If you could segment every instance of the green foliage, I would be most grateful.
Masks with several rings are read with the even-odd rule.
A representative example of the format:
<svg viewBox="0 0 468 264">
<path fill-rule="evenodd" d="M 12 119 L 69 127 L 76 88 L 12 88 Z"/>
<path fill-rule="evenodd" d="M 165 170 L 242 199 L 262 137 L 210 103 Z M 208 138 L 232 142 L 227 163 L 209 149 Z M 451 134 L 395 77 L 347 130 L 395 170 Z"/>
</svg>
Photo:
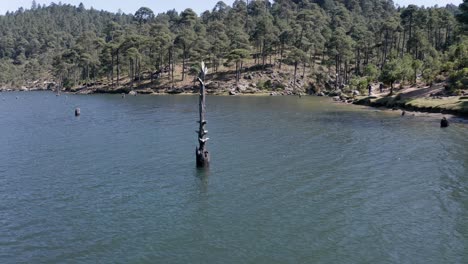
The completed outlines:
<svg viewBox="0 0 468 264">
<path fill-rule="evenodd" d="M 235 49 L 231 51 L 227 56 L 228 61 L 232 62 L 230 61 L 238 62 L 242 61 L 250 56 L 250 52 L 248 50 L 244 49 Z"/>
<path fill-rule="evenodd" d="M 451 74 L 449 80 L 450 87 L 451 91 L 454 91 L 460 89 L 466 89 L 468 86 L 468 68 L 465 68 L 461 69 L 452 73 Z"/>
<path fill-rule="evenodd" d="M 261 90 L 271 90 L 273 88 L 272 81 L 270 80 L 262 81 L 264 80 L 259 80 L 257 83 L 257 88 Z"/>
<path fill-rule="evenodd" d="M 417 59 L 413 59 L 411 63 L 411 67 L 413 71 L 413 75 L 411 79 L 412 82 L 415 83 L 416 83 L 417 79 L 417 76 L 419 72 L 423 65 L 423 62 Z"/>
<path fill-rule="evenodd" d="M 366 77 L 367 75 L 367 83 L 373 82 L 374 81 L 378 78 L 380 74 L 380 70 L 379 69 L 376 65 L 372 64 L 368 64 L 364 69 L 363 73 Z M 367 84 L 366 85 L 367 87 Z"/>
<path fill-rule="evenodd" d="M 453 6 L 424 8 L 411 5 L 397 10 L 391 1 L 371 0 L 351 1 L 325 0 L 320 1 L 290 0 L 270 1 L 234 1 L 231 7 L 220 1 L 211 11 L 204 12 L 199 16 L 191 8 L 179 13 L 173 10 L 158 14 L 146 7 L 141 7 L 134 15 L 86 9 L 82 4 L 77 7 L 60 3 L 41 6 L 34 1 L 30 10 L 20 10 L 0 16 L 0 84 L 6 84 L 38 81 L 52 78 L 64 85 L 71 86 L 105 78 L 112 84 L 127 76 L 134 80 L 140 80 L 146 72 L 153 72 L 183 66 L 182 76 L 191 71 L 189 65 L 202 60 L 209 62 L 215 73 L 219 65 L 236 66 L 236 76 L 238 80 L 245 62 L 255 59 L 255 63 L 264 65 L 270 60 L 280 67 L 283 62 L 294 66 L 295 77 L 298 70 L 305 76 L 315 76 L 318 84 L 325 84 L 331 77 L 340 84 L 350 83 L 360 88 L 365 81 L 375 81 L 378 77 L 389 84 L 399 81 L 415 82 L 420 73 L 426 82 L 433 82 L 442 71 L 447 75 L 459 75 L 468 65 L 468 39 L 466 32 L 467 2 L 461 3 L 459 12 Z M 317 74 L 317 63 L 323 69 Z"/>
<path fill-rule="evenodd" d="M 457 19 L 466 27 L 468 26 L 468 0 L 463 0 L 463 3 L 460 4 L 459 8 L 461 12 L 457 15 Z"/>
<path fill-rule="evenodd" d="M 368 92 L 367 89 L 369 83 L 369 79 L 365 77 L 355 77 L 350 80 L 350 88 L 358 90 L 361 94 L 365 94 Z"/>
<path fill-rule="evenodd" d="M 466 36 L 462 36 L 459 42 L 453 45 L 449 48 L 448 55 L 448 60 L 449 62 L 453 62 L 453 67 L 456 69 L 460 69 L 466 67 L 468 67 L 468 37 Z"/>
<path fill-rule="evenodd" d="M 441 63 L 439 59 L 437 58 L 427 57 L 424 62 L 422 68 L 423 66 L 422 75 L 423 79 L 428 83 L 431 84 L 434 82 L 437 76 L 440 72 L 441 70 Z"/>
<path fill-rule="evenodd" d="M 391 85 L 392 89 L 391 93 L 393 93 L 393 87 L 394 83 L 398 81 L 402 82 L 408 80 L 412 79 L 413 73 L 412 66 L 413 62 L 412 58 L 407 55 L 402 58 L 398 58 L 390 60 L 383 68 L 380 76 L 380 80 L 385 83 Z"/>
<path fill-rule="evenodd" d="M 294 47 L 288 55 L 286 61 L 290 63 L 290 64 L 294 64 L 302 62 L 305 60 L 306 60 L 306 55 L 304 51 L 300 49 Z"/>
<path fill-rule="evenodd" d="M 150 8 L 146 7 L 141 7 L 141 8 L 137 10 L 134 16 L 136 21 L 138 21 L 139 24 L 146 23 L 152 20 L 155 16 L 153 12 Z"/>
</svg>

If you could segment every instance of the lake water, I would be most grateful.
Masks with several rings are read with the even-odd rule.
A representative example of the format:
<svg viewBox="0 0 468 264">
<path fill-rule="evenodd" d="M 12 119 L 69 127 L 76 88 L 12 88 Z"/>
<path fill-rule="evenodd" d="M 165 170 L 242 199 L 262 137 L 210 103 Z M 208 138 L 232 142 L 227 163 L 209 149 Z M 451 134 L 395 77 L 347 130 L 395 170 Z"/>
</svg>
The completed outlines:
<svg viewBox="0 0 468 264">
<path fill-rule="evenodd" d="M 51 93 L 0 93 L 0 263 L 314 263 L 468 263 L 468 125 L 453 124 L 447 129 L 440 129 L 437 118 L 403 117 L 398 114 L 334 104 L 323 98 L 303 97 L 208 97 L 209 148 L 213 164 L 208 172 L 195 169 L 197 96 L 142 96 L 122 98 L 118 95 L 64 96 L 57 97 Z M 82 116 L 74 117 L 74 107 L 81 107 Z"/>
</svg>

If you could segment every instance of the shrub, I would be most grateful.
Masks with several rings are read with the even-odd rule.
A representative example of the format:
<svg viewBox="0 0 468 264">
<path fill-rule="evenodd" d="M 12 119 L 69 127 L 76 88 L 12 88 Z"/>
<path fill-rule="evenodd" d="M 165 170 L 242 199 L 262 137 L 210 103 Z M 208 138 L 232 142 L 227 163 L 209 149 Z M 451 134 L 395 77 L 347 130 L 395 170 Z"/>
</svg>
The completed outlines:
<svg viewBox="0 0 468 264">
<path fill-rule="evenodd" d="M 457 92 L 456 91 L 456 90 L 463 89 L 468 86 L 468 68 L 463 68 L 463 69 L 456 71 L 452 73 L 451 74 L 449 78 L 449 91 L 453 93 Z"/>
<path fill-rule="evenodd" d="M 265 82 L 263 80 L 259 80 L 257 83 L 257 88 L 261 90 L 263 90 L 265 87 Z"/>
<path fill-rule="evenodd" d="M 357 90 L 362 94 L 366 94 L 367 92 L 367 87 L 369 83 L 368 78 L 364 77 L 358 78 L 360 77 L 355 77 L 350 80 L 350 87 Z"/>
<path fill-rule="evenodd" d="M 379 69 L 376 65 L 372 64 L 368 64 L 364 69 L 364 75 L 367 76 L 367 82 L 372 82 L 376 80 L 380 74 L 380 70 Z"/>
</svg>

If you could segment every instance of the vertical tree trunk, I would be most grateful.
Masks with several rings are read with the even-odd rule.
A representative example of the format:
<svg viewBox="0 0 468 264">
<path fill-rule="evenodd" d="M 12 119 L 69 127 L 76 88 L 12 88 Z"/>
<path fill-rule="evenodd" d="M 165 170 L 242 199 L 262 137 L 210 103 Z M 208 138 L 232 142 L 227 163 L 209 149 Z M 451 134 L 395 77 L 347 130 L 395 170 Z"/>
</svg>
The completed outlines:
<svg viewBox="0 0 468 264">
<path fill-rule="evenodd" d="M 186 56 L 186 52 L 184 47 L 183 55 L 182 58 L 183 56 L 182 71 L 182 81 L 184 81 L 185 77 L 185 70 Z"/>
<path fill-rule="evenodd" d="M 298 69 L 298 61 L 295 61 L 294 66 L 294 72 L 293 85 L 294 91 L 296 87 L 297 67 Z"/>
<path fill-rule="evenodd" d="M 355 73 L 356 75 L 360 75 L 360 48 L 357 48 L 356 54 L 356 58 Z"/>
<path fill-rule="evenodd" d="M 169 72 L 171 83 L 171 88 L 174 88 L 174 64 L 173 51 L 173 47 L 171 46 L 169 50 Z"/>
<path fill-rule="evenodd" d="M 196 164 L 198 168 L 205 168 L 209 167 L 210 159 L 210 154 L 206 148 L 206 144 L 209 138 L 205 138 L 209 131 L 206 130 L 206 126 L 207 122 L 205 117 L 206 113 L 205 92 L 205 87 L 204 80 L 197 78 L 200 83 L 199 109 L 199 129 L 197 132 L 199 145 L 196 149 Z M 203 79 L 205 74 L 203 68 L 201 75 Z"/>
<path fill-rule="evenodd" d="M 241 77 L 243 66 L 243 62 L 241 59 L 240 63 L 239 72 L 239 76 L 238 74 L 239 82 Z"/>
<path fill-rule="evenodd" d="M 306 75 L 306 63 L 304 60 L 303 65 L 303 70 L 302 77 L 305 81 Z"/>
<path fill-rule="evenodd" d="M 401 55 L 399 56 L 403 57 L 404 53 L 405 46 L 406 44 L 406 30 L 403 31 L 403 36 L 401 50 Z"/>
<path fill-rule="evenodd" d="M 112 49 L 111 51 L 111 84 L 113 88 L 114 86 L 114 53 Z"/>
<path fill-rule="evenodd" d="M 239 63 L 240 62 L 236 61 L 236 68 L 235 73 L 236 87 L 239 83 L 239 77 L 238 79 L 239 75 Z"/>
<path fill-rule="evenodd" d="M 348 82 L 348 60 L 345 60 L 344 71 L 345 69 L 344 75 L 345 75 L 344 79 L 344 83 L 347 84 Z"/>
<path fill-rule="evenodd" d="M 310 76 L 315 73 L 315 61 L 317 49 L 314 49 L 312 53 L 311 52 L 311 57 L 310 59 L 311 63 L 310 68 L 311 66 Z"/>
<path fill-rule="evenodd" d="M 411 40 L 412 36 L 412 15 L 410 15 L 409 33 L 408 41 L 412 41 Z M 410 53 L 411 47 L 411 46 L 412 45 L 407 45 L 407 53 Z M 408 44 L 411 43 L 409 42 L 408 42 Z"/>
<path fill-rule="evenodd" d="M 283 58 L 284 48 L 284 44 L 281 44 L 280 52 L 280 56 L 279 69 L 281 69 L 282 65 Z"/>
<path fill-rule="evenodd" d="M 382 70 L 385 64 L 387 57 L 388 41 L 389 35 L 388 30 L 386 30 L 385 37 L 385 43 L 384 48 L 383 57 L 381 65 L 381 70 Z"/>
<path fill-rule="evenodd" d="M 322 54 L 321 64 L 323 65 L 324 64 L 325 56 L 326 49 L 327 48 L 323 47 Z"/>
<path fill-rule="evenodd" d="M 117 86 L 119 86 L 120 74 L 120 70 L 119 55 L 119 49 L 117 49 L 117 55 L 116 53 L 117 59 L 117 82 L 116 80 Z"/>
<path fill-rule="evenodd" d="M 137 59 L 138 63 L 138 85 L 140 85 L 141 81 L 141 59 Z"/>
<path fill-rule="evenodd" d="M 266 56 L 265 53 L 266 55 L 265 50 L 265 40 L 263 40 L 262 45 L 262 65 L 264 69 L 265 65 L 265 60 Z"/>
</svg>

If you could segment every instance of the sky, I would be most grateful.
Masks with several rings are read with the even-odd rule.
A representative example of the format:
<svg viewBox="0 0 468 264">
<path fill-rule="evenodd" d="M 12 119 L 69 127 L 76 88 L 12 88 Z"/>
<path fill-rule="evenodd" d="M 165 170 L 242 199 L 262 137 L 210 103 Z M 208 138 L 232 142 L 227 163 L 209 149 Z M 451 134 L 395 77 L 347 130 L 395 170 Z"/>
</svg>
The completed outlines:
<svg viewBox="0 0 468 264">
<path fill-rule="evenodd" d="M 122 1 L 112 0 L 61 0 L 61 2 L 74 5 L 78 5 L 81 1 L 87 8 L 93 7 L 98 10 L 102 9 L 113 12 L 117 12 L 120 8 L 125 13 L 133 13 L 141 7 L 143 6 L 148 7 L 156 13 L 158 13 L 173 9 L 178 11 L 182 11 L 187 8 L 191 8 L 199 14 L 206 10 L 211 10 L 219 0 L 126 0 Z M 463 1 L 461 0 L 394 0 L 395 3 L 401 6 L 412 4 L 428 6 L 432 6 L 436 4 L 440 6 L 444 6 L 450 3 L 458 5 Z M 20 6 L 28 9 L 31 7 L 32 0 L 0 0 L 0 14 L 4 14 L 8 11 L 16 11 Z M 58 3 L 60 0 L 35 0 L 39 4 L 45 4 L 49 5 L 52 2 Z M 235 0 L 223 0 L 226 4 L 231 5 Z"/>
</svg>

